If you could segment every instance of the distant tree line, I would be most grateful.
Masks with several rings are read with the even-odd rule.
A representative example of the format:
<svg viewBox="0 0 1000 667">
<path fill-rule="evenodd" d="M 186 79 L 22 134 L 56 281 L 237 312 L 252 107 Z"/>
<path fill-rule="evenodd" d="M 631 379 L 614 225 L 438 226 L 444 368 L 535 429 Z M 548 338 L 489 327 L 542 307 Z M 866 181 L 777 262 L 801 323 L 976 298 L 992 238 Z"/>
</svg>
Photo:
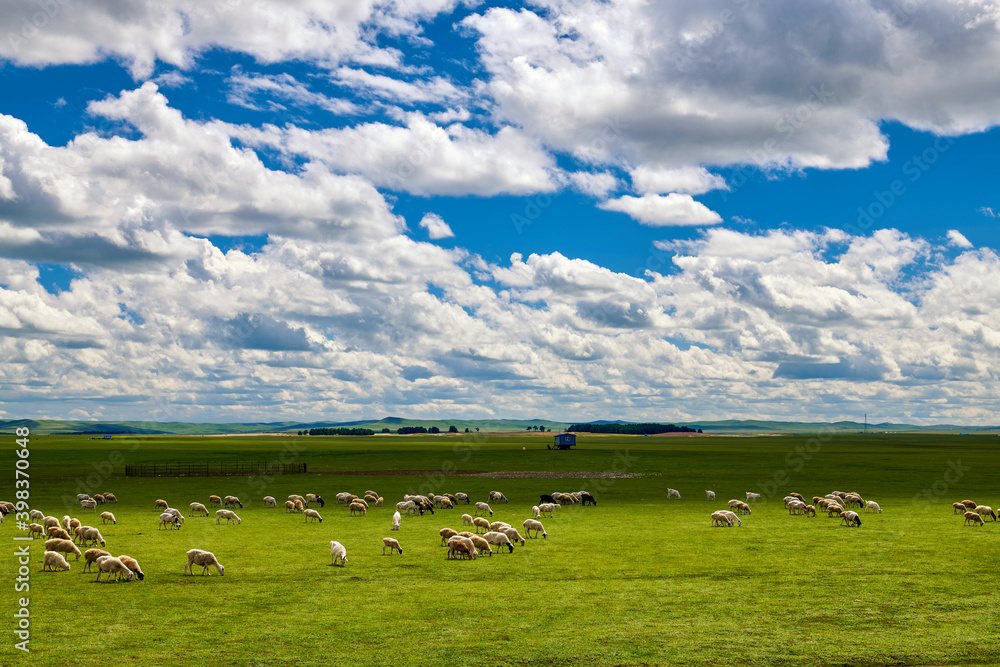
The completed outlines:
<svg viewBox="0 0 1000 667">
<path fill-rule="evenodd" d="M 667 433 L 701 433 L 702 430 L 684 426 L 678 426 L 671 424 L 645 423 L 636 424 L 573 424 L 566 431 L 573 432 L 642 435 L 649 435 Z"/>
<path fill-rule="evenodd" d="M 332 428 L 325 428 L 312 428 L 305 432 L 308 435 L 331 435 L 354 436 L 363 436 L 374 435 L 374 430 L 363 428 L 350 428 L 346 427 Z"/>
</svg>

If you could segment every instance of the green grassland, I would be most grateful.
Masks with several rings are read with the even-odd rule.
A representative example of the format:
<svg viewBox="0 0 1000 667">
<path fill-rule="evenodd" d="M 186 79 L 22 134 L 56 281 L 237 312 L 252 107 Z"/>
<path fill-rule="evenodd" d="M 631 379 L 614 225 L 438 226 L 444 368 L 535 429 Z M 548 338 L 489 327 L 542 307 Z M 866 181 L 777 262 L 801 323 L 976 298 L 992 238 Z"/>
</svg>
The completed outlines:
<svg viewBox="0 0 1000 667">
<path fill-rule="evenodd" d="M 14 650 L 15 591 L 17 528 L 11 515 L 0 526 L 3 617 L 7 619 L 0 664 L 108 665 L 128 660 L 139 665 L 949 665 L 1000 664 L 1000 596 L 996 585 L 1000 523 L 966 528 L 950 503 L 967 498 L 999 506 L 997 437 L 917 434 L 754 437 L 657 437 L 581 436 L 575 451 L 548 451 L 548 434 L 396 437 L 128 437 L 93 441 L 84 436 L 42 436 L 31 440 L 31 505 L 58 518 L 67 512 L 101 528 L 111 552 L 137 557 L 147 575 L 143 582 L 100 584 L 75 560 L 69 572 L 41 572 L 42 541 L 31 545 L 31 655 Z M 467 492 L 475 502 L 500 489 L 511 503 L 493 506 L 495 518 L 520 527 L 541 493 L 590 489 L 598 499 L 597 507 L 565 506 L 544 523 L 549 537 L 477 561 L 448 561 L 437 533 L 446 526 L 461 530 L 460 509 L 404 519 L 399 533 L 389 531 L 394 504 L 407 492 Z M 124 463 L 283 458 L 308 464 L 309 474 L 254 478 L 124 478 Z M 780 500 L 788 491 L 820 496 L 833 490 L 855 491 L 882 504 L 883 515 L 863 514 L 861 528 L 840 527 L 837 519 L 789 517 Z M 186 514 L 191 501 L 207 502 L 209 494 L 236 495 L 245 500 L 241 525 L 216 525 L 215 518 L 189 517 L 180 531 L 158 530 L 154 499 L 163 498 Z M 264 494 L 283 500 L 290 494 L 320 493 L 327 499 L 322 525 L 262 504 Z M 711 528 L 708 514 L 749 490 L 766 496 L 739 528 Z M 63 499 L 108 490 L 118 495 L 117 523 L 106 527 Z M 192 547 L 213 551 L 226 567 L 226 576 L 184 576 L 185 552 Z M 333 502 L 336 492 L 376 490 L 387 503 L 358 518 Z M 452 473 L 500 471 L 588 472 L 585 478 L 489 478 Z M 330 567 L 329 540 L 342 541 L 349 553 L 346 567 Z M 14 456 L 9 454 L 0 499 L 13 500 Z M 398 537 L 404 555 L 382 556 L 381 537 Z M 684 499 L 666 501 L 666 487 L 680 489 Z M 641 477 L 601 478 L 607 472 L 642 473 Z M 715 490 L 718 501 L 706 501 L 704 489 Z"/>
</svg>

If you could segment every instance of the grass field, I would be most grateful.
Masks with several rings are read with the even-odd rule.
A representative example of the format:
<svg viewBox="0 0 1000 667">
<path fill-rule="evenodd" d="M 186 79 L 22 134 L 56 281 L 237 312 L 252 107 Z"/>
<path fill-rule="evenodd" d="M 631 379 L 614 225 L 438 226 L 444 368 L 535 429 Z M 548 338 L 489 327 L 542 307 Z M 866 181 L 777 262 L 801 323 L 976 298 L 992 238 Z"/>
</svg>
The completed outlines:
<svg viewBox="0 0 1000 667">
<path fill-rule="evenodd" d="M 148 437 L 90 440 L 86 437 L 48 436 L 31 440 L 31 506 L 58 517 L 68 513 L 102 529 L 110 552 L 137 557 L 147 575 L 144 582 L 97 584 L 78 561 L 69 572 L 41 572 L 42 542 L 31 544 L 30 593 L 15 593 L 17 529 L 12 515 L 1 524 L 3 616 L 9 620 L 0 663 L 103 665 L 129 660 L 136 664 L 239 665 L 1000 665 L 1000 597 L 995 584 L 1000 524 L 965 528 L 950 503 L 967 498 L 999 506 L 997 436 L 893 435 L 806 437 L 581 437 L 577 451 L 547 451 L 550 435 L 377 437 L 360 438 Z M 467 492 L 475 501 L 501 489 L 512 502 L 493 506 L 495 517 L 519 527 L 541 493 L 590 489 L 598 499 L 597 507 L 564 507 L 544 523 L 549 534 L 507 554 L 448 562 L 436 532 L 446 526 L 461 530 L 462 509 L 403 519 L 401 532 L 389 531 L 394 503 L 410 492 Z M 281 456 L 308 464 L 309 474 L 258 478 L 124 478 L 124 463 L 228 459 L 273 459 Z M 780 498 L 790 491 L 819 496 L 833 490 L 856 490 L 883 505 L 883 515 L 863 515 L 861 528 L 840 528 L 837 519 L 788 517 Z M 182 510 L 212 494 L 240 496 L 242 525 L 215 525 L 215 518 L 189 517 L 180 531 L 157 530 L 156 497 Z M 323 524 L 305 524 L 302 516 L 262 507 L 264 494 L 283 500 L 290 494 L 321 493 L 327 500 Z M 766 498 L 738 528 L 711 528 L 708 513 L 747 491 L 763 492 Z M 104 526 L 62 499 L 107 490 L 116 493 L 118 525 Z M 491 478 L 446 474 L 440 471 L 629 472 L 644 475 L 630 478 Z M 195 547 L 213 551 L 226 567 L 226 576 L 184 576 L 185 551 Z M 358 518 L 333 502 L 336 492 L 376 490 L 387 503 Z M 21 596 L 30 595 L 30 656 L 15 649 L 13 612 Z M 345 567 L 330 567 L 329 540 L 345 544 L 349 560 Z M 0 499 L 13 501 L 14 457 L 8 455 Z M 398 536 L 404 555 L 381 556 L 381 537 Z M 681 490 L 684 500 L 665 500 L 667 486 Z M 417 475 L 379 474 L 400 470 L 433 471 Z M 717 492 L 717 502 L 706 502 L 704 488 Z"/>
</svg>

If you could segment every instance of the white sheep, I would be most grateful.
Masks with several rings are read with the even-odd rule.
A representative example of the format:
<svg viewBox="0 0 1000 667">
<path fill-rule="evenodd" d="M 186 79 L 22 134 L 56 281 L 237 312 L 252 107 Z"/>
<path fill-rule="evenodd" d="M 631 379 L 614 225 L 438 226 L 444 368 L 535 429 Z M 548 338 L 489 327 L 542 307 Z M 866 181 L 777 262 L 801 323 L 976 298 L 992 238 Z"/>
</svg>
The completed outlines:
<svg viewBox="0 0 1000 667">
<path fill-rule="evenodd" d="M 81 512 L 92 511 L 96 511 L 97 502 L 92 499 L 81 501 Z"/>
<path fill-rule="evenodd" d="M 542 518 L 541 517 L 541 510 L 539 506 L 533 506 L 531 509 L 533 516 L 533 518 L 538 519 Z"/>
<path fill-rule="evenodd" d="M 392 517 L 392 530 L 396 530 L 396 531 L 400 530 L 401 516 L 397 510 Z"/>
<path fill-rule="evenodd" d="M 105 540 L 97 528 L 89 526 L 82 526 L 78 535 L 81 537 L 81 544 L 89 541 L 92 545 L 100 542 L 102 547 L 106 546 Z"/>
<path fill-rule="evenodd" d="M 52 571 L 65 570 L 69 570 L 71 567 L 62 554 L 54 551 L 45 551 L 43 557 L 43 572 L 50 568 Z"/>
<path fill-rule="evenodd" d="M 389 537 L 385 537 L 383 540 L 383 555 L 385 555 L 385 549 L 388 548 L 390 549 L 389 554 L 391 556 L 394 550 L 398 551 L 401 556 L 402 552 L 401 547 L 399 543 L 396 539 Z"/>
<path fill-rule="evenodd" d="M 103 556 L 110 556 L 110 553 L 102 549 L 92 548 L 94 549 L 89 549 L 83 554 L 85 559 L 85 566 L 83 572 L 90 572 L 92 566 L 97 560 L 99 558 Z"/>
<path fill-rule="evenodd" d="M 882 509 L 877 502 L 873 501 L 867 501 L 865 505 L 864 511 L 869 512 L 882 513 Z"/>
<path fill-rule="evenodd" d="M 321 507 L 325 507 L 325 502 L 320 495 L 316 494 L 306 494 L 306 506 L 310 503 L 318 503 Z"/>
<path fill-rule="evenodd" d="M 721 526 L 725 525 L 731 527 L 733 524 L 725 513 L 720 511 L 716 511 L 711 513 L 711 525 L 714 527 Z"/>
<path fill-rule="evenodd" d="M 309 522 L 310 518 L 318 520 L 320 522 L 324 521 L 317 510 L 311 509 L 306 509 L 304 512 L 305 517 L 305 522 Z"/>
<path fill-rule="evenodd" d="M 272 496 L 266 496 L 262 499 L 266 507 L 276 507 L 276 499 Z"/>
<path fill-rule="evenodd" d="M 32 520 L 39 520 L 43 519 L 45 515 L 39 510 L 35 509 L 31 509 L 29 512 L 29 518 Z M 66 523 L 69 519 L 69 516 L 67 515 L 63 518 Z M 68 525 L 67 528 L 68 531 Z"/>
<path fill-rule="evenodd" d="M 515 542 L 519 542 L 523 547 L 526 542 L 524 538 L 519 533 L 515 528 L 511 526 L 507 526 L 500 529 L 500 530 L 494 532 L 501 532 L 508 536 L 512 543 Z"/>
<path fill-rule="evenodd" d="M 69 515 L 65 515 L 62 519 L 62 525 L 68 532 L 72 532 L 71 522 L 74 520 Z M 43 513 L 36 511 L 38 510 L 33 510 L 33 512 L 36 512 L 40 515 Z M 44 516 L 39 516 L 40 519 L 44 519 Z"/>
<path fill-rule="evenodd" d="M 116 519 L 113 513 L 109 512 L 102 512 L 101 515 L 102 520 L 102 524 L 106 524 L 110 521 L 112 524 L 116 524 Z"/>
<path fill-rule="evenodd" d="M 46 516 L 42 519 L 42 523 L 46 528 L 51 527 L 60 527 L 60 521 L 53 516 Z"/>
<path fill-rule="evenodd" d="M 668 488 L 667 493 L 667 498 L 669 499 L 671 498 L 682 499 L 680 493 L 675 489 Z"/>
<path fill-rule="evenodd" d="M 179 522 L 182 523 L 185 521 L 185 518 L 181 512 L 177 509 L 168 507 L 168 508 L 164 510 L 164 513 L 168 513 L 173 515 L 178 518 Z"/>
<path fill-rule="evenodd" d="M 508 536 L 502 532 L 490 531 L 483 535 L 484 539 L 491 544 L 500 547 L 500 552 L 503 553 L 503 547 L 507 548 L 509 552 L 513 552 L 513 546 Z"/>
<path fill-rule="evenodd" d="M 224 499 L 224 507 L 236 507 L 243 508 L 242 504 L 238 497 L 232 496 L 226 496 Z"/>
<path fill-rule="evenodd" d="M 802 514 L 805 512 L 806 504 L 803 502 L 793 498 L 790 502 L 787 503 L 787 507 L 790 515 L 793 514 Z"/>
<path fill-rule="evenodd" d="M 84 493 L 79 493 L 81 494 L 77 494 L 77 498 L 78 502 L 89 499 L 91 499 L 91 495 Z"/>
<path fill-rule="evenodd" d="M 332 560 L 331 565 L 335 566 L 339 559 L 341 566 L 346 565 L 347 557 L 346 549 L 342 544 L 337 541 L 331 541 L 331 552 Z"/>
<path fill-rule="evenodd" d="M 216 510 L 217 518 L 217 525 L 219 525 L 222 518 L 227 518 L 227 526 L 230 522 L 235 520 L 237 524 L 241 524 L 241 518 L 235 514 L 232 510 L 222 509 Z"/>
<path fill-rule="evenodd" d="M 488 498 L 489 502 L 502 502 L 504 503 L 508 502 L 507 498 L 502 492 L 496 491 L 491 491 Z"/>
<path fill-rule="evenodd" d="M 192 549 L 187 552 L 187 564 L 185 567 L 185 575 L 190 571 L 193 576 L 193 565 L 203 565 L 203 575 L 208 571 L 208 567 L 214 566 L 223 577 L 225 573 L 225 567 L 221 564 L 213 553 L 198 549 Z"/>
<path fill-rule="evenodd" d="M 464 501 L 467 503 L 465 504 L 470 504 L 470 500 L 468 495 L 464 493 L 456 493 L 455 496 L 458 501 Z"/>
<path fill-rule="evenodd" d="M 548 536 L 541 522 L 533 519 L 527 519 L 522 524 L 526 531 L 526 536 L 531 537 L 530 533 L 533 529 L 536 534 L 536 539 L 540 531 L 544 539 Z"/>
<path fill-rule="evenodd" d="M 741 521 L 739 517 L 734 513 L 728 510 L 721 510 L 721 513 L 727 516 L 730 521 L 730 525 L 734 522 L 741 527 Z"/>
<path fill-rule="evenodd" d="M 746 500 L 747 502 L 754 501 L 758 500 L 760 497 L 760 493 L 746 492 Z"/>
<path fill-rule="evenodd" d="M 473 525 L 473 523 L 474 517 L 470 515 L 466 514 L 463 514 L 462 517 L 463 525 L 469 525 L 469 526 Z"/>
<path fill-rule="evenodd" d="M 716 495 L 714 491 L 708 490 L 706 490 L 707 500 L 711 501 L 716 499 Z"/>
<path fill-rule="evenodd" d="M 44 537 L 46 533 L 45 532 L 45 527 L 37 523 L 31 523 L 29 526 L 29 536 L 33 538 L 35 533 L 36 533 Z"/>
<path fill-rule="evenodd" d="M 295 512 L 295 505 L 293 501 L 289 500 L 285 502 L 286 513 L 291 513 Z"/>
<path fill-rule="evenodd" d="M 98 573 L 97 581 L 99 582 L 102 573 L 108 573 L 107 581 L 110 582 L 112 573 L 115 575 L 115 580 L 118 581 L 124 576 L 127 581 L 131 581 L 133 577 L 133 572 L 124 565 L 121 560 L 112 556 L 102 556 L 97 559 Z"/>
<path fill-rule="evenodd" d="M 201 513 L 205 516 L 209 516 L 209 511 L 207 507 L 203 504 L 198 502 L 191 502 L 190 505 L 189 516 L 196 512 Z"/>
<path fill-rule="evenodd" d="M 860 526 L 861 524 L 860 516 L 856 512 L 852 511 L 844 511 L 842 514 L 842 518 L 841 525 L 845 525 L 849 527 L 853 525 Z"/>
<path fill-rule="evenodd" d="M 420 511 L 416 503 L 411 500 L 406 500 L 396 504 L 397 511 L 402 512 L 409 515 L 411 511 L 415 514 L 419 514 Z"/>
<path fill-rule="evenodd" d="M 159 520 L 158 530 L 168 526 L 178 529 L 181 527 L 179 518 L 173 514 L 165 512 L 160 514 Z"/>
<path fill-rule="evenodd" d="M 994 520 L 992 521 L 997 521 L 997 516 L 991 507 L 983 505 L 978 505 L 972 510 L 984 517 L 989 516 Z"/>
<path fill-rule="evenodd" d="M 488 503 L 482 502 L 478 502 L 474 504 L 476 508 L 475 515 L 478 516 L 480 511 L 482 511 L 484 515 L 488 512 L 491 517 L 493 516 L 493 512 Z"/>
</svg>

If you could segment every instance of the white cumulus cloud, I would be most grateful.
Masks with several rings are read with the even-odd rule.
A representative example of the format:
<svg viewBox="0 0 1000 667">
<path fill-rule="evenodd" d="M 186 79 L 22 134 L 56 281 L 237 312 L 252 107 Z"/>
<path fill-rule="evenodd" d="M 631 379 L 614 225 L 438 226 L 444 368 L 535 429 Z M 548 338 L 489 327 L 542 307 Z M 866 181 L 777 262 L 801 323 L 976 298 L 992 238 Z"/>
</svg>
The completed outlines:
<svg viewBox="0 0 1000 667">
<path fill-rule="evenodd" d="M 648 194 L 638 197 L 627 195 L 600 203 L 599 208 L 606 210 L 623 212 L 644 225 L 655 226 L 679 226 L 712 225 L 720 223 L 722 219 L 718 214 L 686 194 L 672 193 L 666 196 Z"/>
</svg>

